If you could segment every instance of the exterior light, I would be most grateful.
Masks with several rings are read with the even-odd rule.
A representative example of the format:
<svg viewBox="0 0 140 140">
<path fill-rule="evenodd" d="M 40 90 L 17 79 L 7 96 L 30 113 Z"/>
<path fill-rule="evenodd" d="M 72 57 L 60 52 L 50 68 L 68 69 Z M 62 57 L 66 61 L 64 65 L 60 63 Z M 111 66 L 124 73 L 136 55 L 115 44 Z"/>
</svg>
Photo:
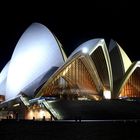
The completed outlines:
<svg viewBox="0 0 140 140">
<path fill-rule="evenodd" d="M 105 90 L 104 92 L 103 90 L 103 94 L 105 98 L 106 99 L 111 99 L 111 91 L 107 90 Z"/>
<path fill-rule="evenodd" d="M 13 107 L 21 106 L 20 105 L 20 103 L 16 103 L 18 104 L 14 104 Z"/>
</svg>

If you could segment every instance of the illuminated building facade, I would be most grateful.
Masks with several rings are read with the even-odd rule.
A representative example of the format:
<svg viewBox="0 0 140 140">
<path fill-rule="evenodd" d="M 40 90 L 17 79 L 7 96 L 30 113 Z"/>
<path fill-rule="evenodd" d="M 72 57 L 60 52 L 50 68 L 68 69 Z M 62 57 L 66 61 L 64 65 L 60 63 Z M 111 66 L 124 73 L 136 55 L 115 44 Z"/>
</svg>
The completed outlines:
<svg viewBox="0 0 140 140">
<path fill-rule="evenodd" d="M 123 81 L 123 82 L 120 86 L 119 90 L 118 94 L 119 92 L 119 97 L 140 97 L 140 85 L 139 87 L 140 83 L 140 77 L 139 79 L 140 75 L 140 62 L 138 61 L 139 62 L 134 62 L 131 66 L 128 71 L 125 75 Z"/>
<path fill-rule="evenodd" d="M 132 63 L 128 56 L 120 46 L 115 41 L 111 40 L 108 48 L 104 39 L 92 39 L 82 44 L 74 50 L 68 58 L 66 56 L 63 50 L 62 46 L 56 37 L 50 32 L 48 28 L 41 24 L 37 23 L 33 23 L 24 33 L 21 37 L 16 46 L 12 56 L 10 60 L 3 69 L 0 74 L 0 99 L 1 116 L 6 116 L 4 112 L 10 112 L 15 119 L 16 113 L 20 114 L 18 118 L 33 119 L 40 119 L 44 117 L 49 120 L 56 119 L 63 119 L 64 117 L 61 111 L 57 109 L 56 105 L 60 100 L 65 101 L 79 101 L 79 103 L 87 101 L 99 101 L 103 99 L 119 98 L 134 97 L 140 97 L 140 82 L 139 77 L 140 73 L 139 66 L 140 68 L 140 63 L 136 62 Z M 18 113 L 22 111 L 22 113 Z"/>
<path fill-rule="evenodd" d="M 79 99 L 84 97 L 87 99 L 93 99 L 98 100 L 102 98 L 102 93 L 109 90 L 111 95 L 112 87 L 112 74 L 109 56 L 106 46 L 106 45 L 103 39 L 94 39 L 86 42 L 78 47 L 70 56 L 64 65 L 60 68 L 57 71 L 44 85 L 41 89 L 36 96 L 36 97 L 45 96 L 52 96 L 56 94 L 60 93 L 60 96 L 68 96 L 72 97 L 76 98 L 77 97 Z M 101 57 L 98 59 L 99 55 Z M 85 48 L 87 48 L 86 52 Z"/>
</svg>

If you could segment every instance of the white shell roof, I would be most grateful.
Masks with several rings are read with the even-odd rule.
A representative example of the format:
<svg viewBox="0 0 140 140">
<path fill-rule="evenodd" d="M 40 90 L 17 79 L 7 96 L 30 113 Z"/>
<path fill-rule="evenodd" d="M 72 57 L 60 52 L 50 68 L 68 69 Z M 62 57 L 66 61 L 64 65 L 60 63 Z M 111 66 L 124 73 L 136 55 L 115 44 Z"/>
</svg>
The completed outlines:
<svg viewBox="0 0 140 140">
<path fill-rule="evenodd" d="M 6 100 L 14 97 L 18 95 L 22 90 L 24 88 L 27 86 L 41 75 L 49 70 L 53 67 L 60 67 L 64 62 L 63 56 L 60 48 L 55 38 L 52 33 L 48 30 L 48 28 L 41 24 L 37 23 L 33 23 L 23 34 L 17 44 L 14 51 L 10 61 L 9 69 L 7 77 L 6 88 Z"/>
<path fill-rule="evenodd" d="M 9 66 L 9 61 L 5 66 L 0 73 L 0 95 L 5 95 L 5 93 L 6 91 L 5 92 L 6 88 L 5 84 L 6 80 Z"/>
<path fill-rule="evenodd" d="M 80 52 L 89 54 L 95 50 L 99 45 L 105 43 L 104 39 L 99 38 L 97 39 L 92 39 L 88 41 L 85 42 L 75 49 L 70 56 L 69 59 L 75 55 L 76 53 Z"/>
</svg>

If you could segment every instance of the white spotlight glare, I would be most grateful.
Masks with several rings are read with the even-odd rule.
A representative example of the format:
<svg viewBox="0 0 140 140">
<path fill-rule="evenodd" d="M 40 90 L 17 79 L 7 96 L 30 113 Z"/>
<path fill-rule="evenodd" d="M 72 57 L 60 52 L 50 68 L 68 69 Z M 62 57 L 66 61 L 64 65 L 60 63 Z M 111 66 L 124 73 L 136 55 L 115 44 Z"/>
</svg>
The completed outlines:
<svg viewBox="0 0 140 140">
<path fill-rule="evenodd" d="M 109 90 L 105 90 L 103 93 L 103 94 L 106 100 L 107 99 L 111 99 L 111 92 Z"/>
<path fill-rule="evenodd" d="M 83 53 L 87 53 L 88 52 L 88 48 L 84 47 L 82 50 Z"/>
</svg>

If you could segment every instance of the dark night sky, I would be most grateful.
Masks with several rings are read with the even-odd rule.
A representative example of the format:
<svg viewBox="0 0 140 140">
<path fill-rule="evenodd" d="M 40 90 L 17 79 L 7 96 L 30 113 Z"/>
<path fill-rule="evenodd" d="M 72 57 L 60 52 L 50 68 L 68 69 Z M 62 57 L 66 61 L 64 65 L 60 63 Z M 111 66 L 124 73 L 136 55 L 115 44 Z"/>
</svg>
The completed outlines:
<svg viewBox="0 0 140 140">
<path fill-rule="evenodd" d="M 1 41 L 0 48 L 0 68 L 1 70 L 10 58 L 18 40 L 22 34 L 31 23 L 35 22 L 39 22 L 47 26 L 57 37 L 62 44 L 65 51 L 68 56 L 78 45 L 89 39 L 100 37 L 101 38 L 105 38 L 108 42 L 108 39 L 112 38 L 116 40 L 126 52 L 130 57 L 132 61 L 140 60 L 140 53 L 139 49 L 140 45 L 138 43 L 139 39 L 138 37 L 139 23 L 138 23 L 140 15 L 139 15 L 138 11 L 134 10 L 129 4 L 125 2 L 118 3 L 113 1 L 110 5 L 98 2 L 94 3 L 84 3 L 80 5 L 73 3 L 70 4 L 66 2 L 64 3 L 66 4 L 56 8 L 52 5 L 48 5 L 44 3 L 42 7 L 37 3 L 38 6 L 26 6 L 22 8 L 5 8 L 5 10 L 0 12 L 0 43 Z"/>
</svg>

